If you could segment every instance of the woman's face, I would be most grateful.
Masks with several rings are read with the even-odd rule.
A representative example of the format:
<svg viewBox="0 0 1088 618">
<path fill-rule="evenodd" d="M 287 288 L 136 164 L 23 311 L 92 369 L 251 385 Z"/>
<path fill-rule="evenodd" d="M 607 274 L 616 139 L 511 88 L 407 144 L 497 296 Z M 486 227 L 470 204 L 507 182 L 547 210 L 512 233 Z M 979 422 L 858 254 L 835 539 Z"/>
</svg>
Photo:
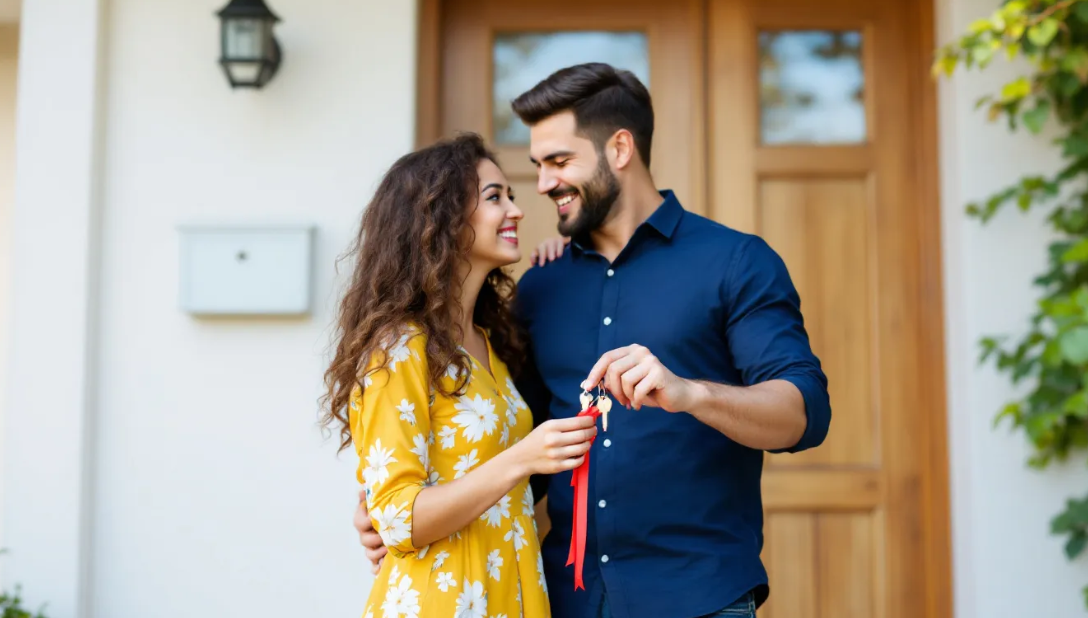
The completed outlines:
<svg viewBox="0 0 1088 618">
<path fill-rule="evenodd" d="M 478 200 L 469 216 L 469 224 L 475 236 L 469 255 L 470 263 L 487 271 L 518 262 L 521 258 L 517 230 L 518 222 L 523 218 L 523 214 L 513 202 L 514 196 L 505 176 L 495 163 L 485 158 L 477 166 L 479 179 Z"/>
</svg>

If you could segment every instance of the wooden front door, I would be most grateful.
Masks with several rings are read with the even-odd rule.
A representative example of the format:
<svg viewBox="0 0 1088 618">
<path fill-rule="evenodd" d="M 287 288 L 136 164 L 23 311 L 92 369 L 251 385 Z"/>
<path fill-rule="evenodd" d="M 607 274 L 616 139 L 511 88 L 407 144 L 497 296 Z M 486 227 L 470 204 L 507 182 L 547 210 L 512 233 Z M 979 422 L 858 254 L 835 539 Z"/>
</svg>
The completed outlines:
<svg viewBox="0 0 1088 618">
<path fill-rule="evenodd" d="M 636 72 L 650 87 L 657 117 L 652 170 L 659 187 L 674 189 L 687 209 L 765 238 L 784 258 L 799 291 L 809 335 L 829 377 L 833 416 L 829 437 L 823 446 L 801 454 L 767 456 L 764 475 L 765 559 L 770 575 L 771 599 L 760 611 L 761 618 L 948 618 L 951 614 L 940 313 L 935 187 L 933 93 L 927 74 L 931 38 L 928 3 L 923 0 L 559 0 L 545 4 L 516 0 L 429 0 L 422 3 L 419 142 L 465 130 L 479 131 L 495 146 L 526 214 L 521 233 L 526 253 L 541 239 L 555 234 L 555 205 L 535 193 L 535 171 L 528 161 L 526 129 L 509 113 L 509 100 L 558 67 L 598 59 Z"/>
</svg>

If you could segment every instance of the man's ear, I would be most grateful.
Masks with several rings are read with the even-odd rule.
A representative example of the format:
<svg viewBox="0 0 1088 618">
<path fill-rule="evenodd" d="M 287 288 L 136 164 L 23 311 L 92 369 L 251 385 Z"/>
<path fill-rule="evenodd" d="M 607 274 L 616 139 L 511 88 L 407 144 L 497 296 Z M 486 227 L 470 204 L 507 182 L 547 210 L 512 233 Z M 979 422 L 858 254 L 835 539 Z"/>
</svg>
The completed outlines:
<svg viewBox="0 0 1088 618">
<path fill-rule="evenodd" d="M 616 169 L 620 170 L 624 169 L 632 164 L 637 156 L 637 151 L 634 138 L 630 131 L 624 129 L 620 129 L 610 138 L 607 152 L 612 163 Z"/>
</svg>

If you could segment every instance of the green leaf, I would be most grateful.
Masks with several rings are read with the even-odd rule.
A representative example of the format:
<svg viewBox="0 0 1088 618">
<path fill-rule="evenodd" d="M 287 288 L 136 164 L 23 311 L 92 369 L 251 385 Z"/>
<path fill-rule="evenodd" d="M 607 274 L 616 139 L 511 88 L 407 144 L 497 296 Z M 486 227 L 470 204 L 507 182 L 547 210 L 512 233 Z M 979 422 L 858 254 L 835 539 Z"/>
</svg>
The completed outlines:
<svg viewBox="0 0 1088 618">
<path fill-rule="evenodd" d="M 1072 535 L 1065 545 L 1065 553 L 1068 559 L 1072 560 L 1079 556 L 1088 544 L 1088 535 L 1083 532 L 1077 532 Z"/>
<path fill-rule="evenodd" d="M 1051 84 L 1063 97 L 1071 97 L 1079 92 L 1083 85 L 1079 79 L 1074 75 L 1066 73 L 1061 73 L 1051 77 Z"/>
<path fill-rule="evenodd" d="M 1078 135 L 1072 135 L 1062 141 L 1063 145 L 1063 152 L 1064 156 L 1075 157 L 1082 157 L 1088 155 L 1088 140 Z"/>
<path fill-rule="evenodd" d="M 1039 47 L 1044 47 L 1050 43 L 1056 35 L 1059 28 L 1058 21 L 1053 18 L 1048 18 L 1028 29 L 1027 37 L 1035 45 Z"/>
<path fill-rule="evenodd" d="M 1006 16 L 1023 13 L 1027 9 L 1027 4 L 1022 0 L 1010 0 L 1009 2 L 1005 3 L 1001 10 L 1005 13 Z"/>
<path fill-rule="evenodd" d="M 1067 51 L 1062 57 L 1060 63 L 1062 70 L 1075 74 L 1081 82 L 1088 80 L 1088 50 L 1082 47 L 1077 47 Z"/>
<path fill-rule="evenodd" d="M 1022 421 L 1022 416 L 1020 404 L 1015 402 L 1005 405 L 999 413 L 994 417 L 993 424 L 995 428 L 1005 419 L 1010 419 L 1014 426 L 1019 425 Z"/>
<path fill-rule="evenodd" d="M 1061 258 L 1061 262 L 1067 264 L 1075 262 L 1088 262 L 1088 237 L 1078 242 L 1062 254 Z"/>
<path fill-rule="evenodd" d="M 1051 340 L 1046 343 L 1041 359 L 1045 366 L 1052 368 L 1060 366 L 1063 360 L 1061 347 L 1058 340 Z"/>
<path fill-rule="evenodd" d="M 1076 365 L 1082 365 L 1088 361 L 1088 327 L 1082 326 L 1073 329 L 1063 334 L 1059 339 L 1062 356 L 1068 361 Z"/>
<path fill-rule="evenodd" d="M 976 20 L 969 25 L 968 31 L 974 34 L 980 34 L 989 31 L 994 27 L 990 19 L 984 18 Z M 1002 27 L 997 29 L 1004 29 Z"/>
<path fill-rule="evenodd" d="M 1042 129 L 1049 116 L 1050 110 L 1050 104 L 1048 100 L 1044 99 L 1040 99 L 1035 108 L 1023 114 L 1023 119 L 1024 123 L 1032 133 L 1038 134 Z"/>
<path fill-rule="evenodd" d="M 1074 3 L 1072 11 L 1073 15 L 1080 20 L 1088 24 L 1088 3 L 1083 2 L 1079 2 L 1075 4 Z"/>
<path fill-rule="evenodd" d="M 1003 100 L 1008 101 L 1017 100 L 1027 96 L 1031 93 L 1031 84 L 1025 76 L 1008 83 L 1001 89 L 1001 96 Z"/>
<path fill-rule="evenodd" d="M 994 54 L 994 49 L 988 46 L 984 46 L 980 45 L 972 48 L 970 58 L 981 67 L 987 66 Z"/>
<path fill-rule="evenodd" d="M 1079 418 L 1088 418 L 1088 395 L 1083 391 L 1079 391 L 1067 399 L 1062 408 L 1063 412 Z"/>
</svg>

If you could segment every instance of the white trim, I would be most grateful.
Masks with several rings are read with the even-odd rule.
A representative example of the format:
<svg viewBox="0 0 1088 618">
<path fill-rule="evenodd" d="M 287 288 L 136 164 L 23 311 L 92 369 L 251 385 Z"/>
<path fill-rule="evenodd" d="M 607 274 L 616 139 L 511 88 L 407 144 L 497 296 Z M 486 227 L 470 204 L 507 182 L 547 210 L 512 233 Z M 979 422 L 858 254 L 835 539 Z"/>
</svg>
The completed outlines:
<svg viewBox="0 0 1088 618">
<path fill-rule="evenodd" d="M 12 215 L 12 250 L 10 355 L 5 456 L 6 485 L 4 547 L 9 548 L 4 571 L 7 585 L 21 584 L 27 606 L 35 608 L 46 602 L 48 615 L 84 618 L 90 615 L 90 570 L 95 379 L 91 359 L 96 353 L 99 193 L 104 62 L 104 2 L 100 0 L 25 0 L 22 14 L 17 101 L 15 198 Z"/>
<path fill-rule="evenodd" d="M 968 338 L 966 303 L 963 281 L 963 196 L 960 184 L 959 151 L 958 146 L 961 142 L 959 116 L 961 102 L 957 98 L 955 85 L 943 78 L 938 80 L 938 168 L 940 172 L 940 188 L 945 329 L 946 403 L 947 417 L 953 588 L 953 612 L 955 616 L 965 617 L 974 616 L 976 592 L 973 588 L 973 549 L 970 528 L 972 519 L 971 446 L 972 442 L 971 415 L 956 412 L 969 409 L 968 385 L 971 362 L 968 352 L 974 348 Z M 937 46 L 954 38 L 955 0 L 934 0 L 934 39 Z"/>
</svg>

